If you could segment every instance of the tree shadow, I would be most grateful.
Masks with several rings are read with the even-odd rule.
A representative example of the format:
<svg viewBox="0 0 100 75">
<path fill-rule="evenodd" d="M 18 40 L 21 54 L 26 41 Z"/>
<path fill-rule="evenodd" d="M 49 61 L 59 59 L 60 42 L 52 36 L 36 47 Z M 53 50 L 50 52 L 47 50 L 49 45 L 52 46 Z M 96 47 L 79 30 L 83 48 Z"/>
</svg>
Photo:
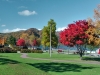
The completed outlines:
<svg viewBox="0 0 100 75">
<path fill-rule="evenodd" d="M 75 64 L 61 63 L 56 63 L 52 62 L 50 63 L 36 63 L 34 64 L 26 63 L 32 66 L 37 68 L 46 72 L 50 71 L 57 72 L 63 72 L 70 71 L 77 72 L 81 72 L 82 69 L 91 69 L 96 67 L 84 67 L 80 65 Z"/>
<path fill-rule="evenodd" d="M 20 63 L 20 62 L 13 60 L 5 58 L 0 58 L 0 65 L 9 64 L 16 64 Z"/>
<path fill-rule="evenodd" d="M 82 60 L 87 60 L 96 61 L 100 61 L 100 58 L 96 57 L 83 57 Z"/>
</svg>

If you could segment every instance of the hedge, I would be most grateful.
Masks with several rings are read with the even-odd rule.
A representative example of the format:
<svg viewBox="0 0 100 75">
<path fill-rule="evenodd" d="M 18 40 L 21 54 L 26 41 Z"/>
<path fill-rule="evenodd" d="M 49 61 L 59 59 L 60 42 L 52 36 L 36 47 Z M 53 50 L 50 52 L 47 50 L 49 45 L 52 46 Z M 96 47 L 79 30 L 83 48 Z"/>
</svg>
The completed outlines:
<svg viewBox="0 0 100 75">
<path fill-rule="evenodd" d="M 31 50 L 25 49 L 21 49 L 21 53 L 31 53 Z"/>
<path fill-rule="evenodd" d="M 9 47 L 3 47 L 5 48 L 0 48 L 0 53 L 17 53 L 17 51 L 20 51 L 22 53 L 43 53 L 43 51 L 41 50 L 33 50 L 25 49 L 21 49 L 17 47 L 13 49 Z"/>
<path fill-rule="evenodd" d="M 43 51 L 41 50 L 33 50 L 25 49 L 21 49 L 21 53 L 43 53 Z"/>
<path fill-rule="evenodd" d="M 5 48 L 0 48 L 0 53 L 17 53 L 17 50 L 12 49 L 8 47 L 3 47 Z"/>
<path fill-rule="evenodd" d="M 43 53 L 43 51 L 41 50 L 33 50 L 30 52 L 35 53 Z"/>
</svg>

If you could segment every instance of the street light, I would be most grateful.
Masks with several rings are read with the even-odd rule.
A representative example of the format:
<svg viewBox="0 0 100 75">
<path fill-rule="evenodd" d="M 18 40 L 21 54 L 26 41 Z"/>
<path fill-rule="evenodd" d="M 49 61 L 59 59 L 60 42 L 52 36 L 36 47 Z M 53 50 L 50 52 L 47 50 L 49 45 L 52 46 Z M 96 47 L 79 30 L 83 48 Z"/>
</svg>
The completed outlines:
<svg viewBox="0 0 100 75">
<path fill-rule="evenodd" d="M 50 58 L 51 56 L 51 27 L 52 25 L 50 23 Z"/>
</svg>

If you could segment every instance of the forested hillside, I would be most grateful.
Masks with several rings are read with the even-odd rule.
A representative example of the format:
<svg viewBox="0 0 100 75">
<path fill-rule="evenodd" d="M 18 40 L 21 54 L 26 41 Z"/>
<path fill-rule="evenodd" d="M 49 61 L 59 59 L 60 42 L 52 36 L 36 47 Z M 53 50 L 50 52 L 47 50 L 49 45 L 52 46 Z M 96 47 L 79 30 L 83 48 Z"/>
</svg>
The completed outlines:
<svg viewBox="0 0 100 75">
<path fill-rule="evenodd" d="M 40 35 L 41 31 L 35 28 L 31 28 L 29 29 L 20 31 L 7 33 L 0 33 L 0 37 L 5 37 L 6 38 L 12 35 L 13 36 L 16 38 L 18 38 L 23 34 L 30 34 L 28 35 L 34 34 L 34 36 L 39 37 L 40 37 Z"/>
<path fill-rule="evenodd" d="M 42 30 L 39 30 L 35 28 L 30 28 L 30 29 L 18 31 L 16 32 L 4 33 L 0 33 L 0 38 L 3 37 L 3 38 L 7 38 L 11 36 L 11 35 L 17 39 L 21 37 L 19 36 L 22 36 L 24 34 L 28 34 L 28 36 L 33 35 L 36 37 L 41 38 L 41 36 Z M 56 32 L 56 35 L 59 36 L 59 32 Z"/>
</svg>

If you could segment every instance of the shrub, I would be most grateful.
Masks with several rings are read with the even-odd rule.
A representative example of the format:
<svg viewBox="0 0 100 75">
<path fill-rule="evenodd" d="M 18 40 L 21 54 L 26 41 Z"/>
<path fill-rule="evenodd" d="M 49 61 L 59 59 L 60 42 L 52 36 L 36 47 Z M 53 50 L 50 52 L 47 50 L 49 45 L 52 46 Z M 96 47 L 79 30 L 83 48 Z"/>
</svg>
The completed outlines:
<svg viewBox="0 0 100 75">
<path fill-rule="evenodd" d="M 33 50 L 30 52 L 35 53 L 43 53 L 43 51 L 41 50 Z"/>
<path fill-rule="evenodd" d="M 24 47 L 23 45 L 23 49 L 27 49 L 29 48 L 25 45 Z"/>
<path fill-rule="evenodd" d="M 5 45 L 0 45 L 0 48 L 3 48 L 4 46 Z"/>
<path fill-rule="evenodd" d="M 14 50 L 9 47 L 3 47 L 5 48 L 0 48 L 0 53 L 17 53 L 17 50 Z"/>
<path fill-rule="evenodd" d="M 13 50 L 9 47 L 4 47 L 3 50 L 5 53 L 11 53 L 11 50 Z"/>
<path fill-rule="evenodd" d="M 12 49 L 11 52 L 12 53 L 17 53 L 17 50 Z"/>
<path fill-rule="evenodd" d="M 14 50 L 21 51 L 21 48 L 18 46 L 14 46 L 14 48 L 13 46 Z"/>
<path fill-rule="evenodd" d="M 4 52 L 3 48 L 0 48 L 0 53 L 4 53 Z"/>
<path fill-rule="evenodd" d="M 21 53 L 31 53 L 31 50 L 27 49 L 21 49 Z"/>
</svg>

